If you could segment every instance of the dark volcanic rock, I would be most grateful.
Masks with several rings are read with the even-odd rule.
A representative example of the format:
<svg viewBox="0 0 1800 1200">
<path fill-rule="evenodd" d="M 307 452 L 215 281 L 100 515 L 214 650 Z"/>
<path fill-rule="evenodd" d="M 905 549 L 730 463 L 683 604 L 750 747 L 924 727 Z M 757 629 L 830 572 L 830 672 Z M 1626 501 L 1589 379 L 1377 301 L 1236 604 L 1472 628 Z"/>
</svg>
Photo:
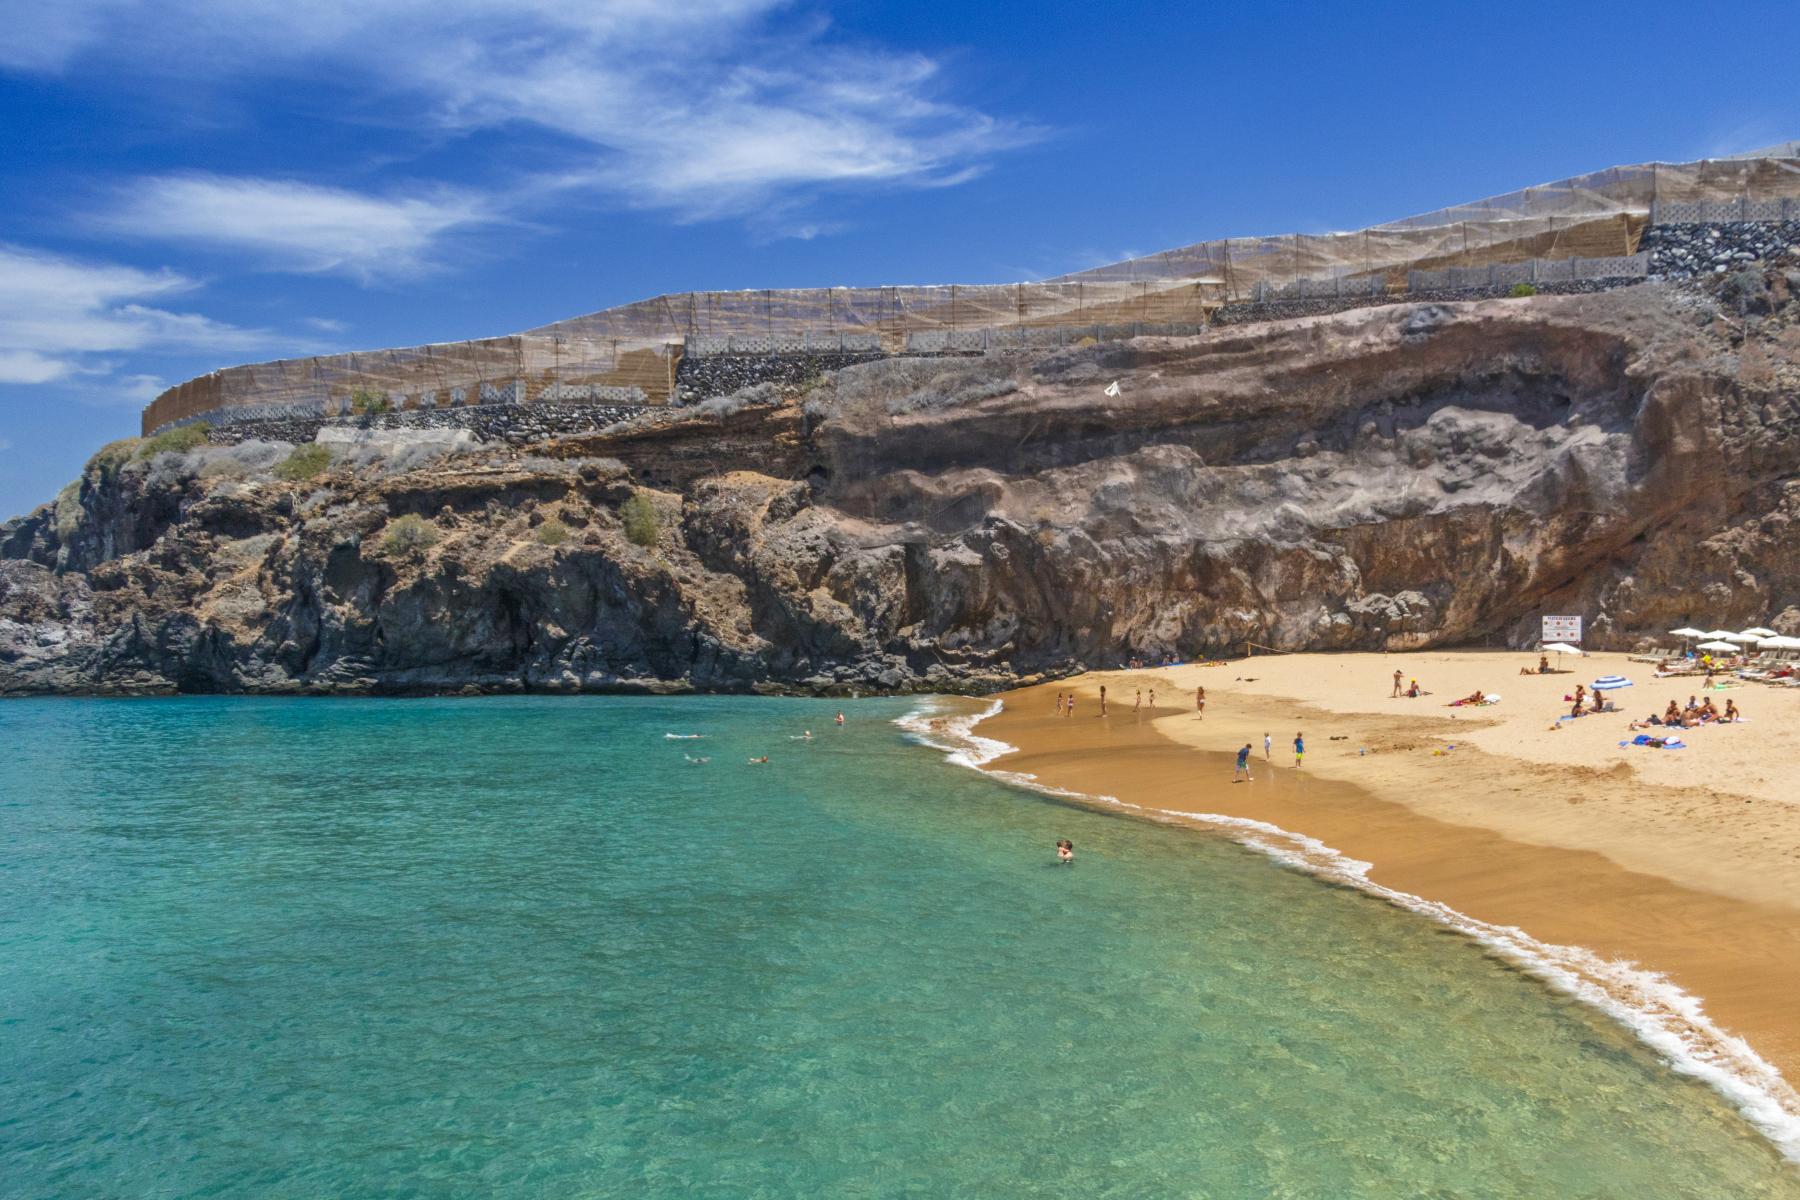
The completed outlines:
<svg viewBox="0 0 1800 1200">
<path fill-rule="evenodd" d="M 1750 281 L 1738 270 L 1717 277 L 1728 297 L 1656 283 L 1604 295 L 1405 305 L 1025 356 L 862 363 L 787 390 L 765 383 L 748 397 L 643 414 L 600 431 L 522 446 L 346 448 L 322 479 L 283 483 L 267 469 L 286 447 L 237 446 L 97 464 L 58 503 L 0 527 L 0 691 L 347 692 L 670 689 L 979 690 L 1095 664 L 1230 652 L 1247 640 L 1284 648 L 1409 648 L 1484 639 L 1526 645 L 1542 612 L 1584 613 L 1596 645 L 1622 646 L 1681 623 L 1774 623 L 1800 632 L 1800 302 L 1780 269 Z M 627 538 L 621 507 L 636 495 L 659 517 L 648 546 Z"/>
</svg>

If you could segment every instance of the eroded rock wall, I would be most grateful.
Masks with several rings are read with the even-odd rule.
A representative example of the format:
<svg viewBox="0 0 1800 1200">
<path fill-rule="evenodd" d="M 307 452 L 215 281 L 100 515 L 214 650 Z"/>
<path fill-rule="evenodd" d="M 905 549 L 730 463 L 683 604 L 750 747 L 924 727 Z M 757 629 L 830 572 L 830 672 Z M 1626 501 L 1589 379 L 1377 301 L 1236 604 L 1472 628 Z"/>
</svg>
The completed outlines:
<svg viewBox="0 0 1800 1200">
<path fill-rule="evenodd" d="M 475 443 L 408 455 L 348 446 L 320 478 L 285 482 L 271 472 L 287 447 L 214 448 L 92 468 L 70 498 L 0 528 L 0 690 L 355 692 L 665 688 L 851 690 L 980 689 L 1127 659 L 1231 653 L 1248 641 L 1295 650 L 1533 642 L 1540 612 L 1583 612 L 1597 645 L 1623 646 L 1679 623 L 1771 624 L 1800 633 L 1800 304 L 1785 270 L 1768 270 L 1755 306 L 1658 283 L 1602 295 L 1401 305 L 1024 357 L 880 361 L 729 401 L 644 414 L 596 432 L 525 447 Z"/>
</svg>

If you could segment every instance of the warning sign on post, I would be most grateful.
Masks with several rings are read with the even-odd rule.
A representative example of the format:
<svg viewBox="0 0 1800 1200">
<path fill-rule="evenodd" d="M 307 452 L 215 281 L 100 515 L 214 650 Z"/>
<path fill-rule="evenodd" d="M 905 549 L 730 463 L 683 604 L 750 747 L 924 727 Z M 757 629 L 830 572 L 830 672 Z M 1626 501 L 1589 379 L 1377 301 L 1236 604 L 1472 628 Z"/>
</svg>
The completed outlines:
<svg viewBox="0 0 1800 1200">
<path fill-rule="evenodd" d="M 1541 641 L 1546 642 L 1565 642 L 1578 645 L 1582 639 L 1582 616 L 1551 616 L 1547 615 L 1542 617 L 1542 626 Z"/>
</svg>

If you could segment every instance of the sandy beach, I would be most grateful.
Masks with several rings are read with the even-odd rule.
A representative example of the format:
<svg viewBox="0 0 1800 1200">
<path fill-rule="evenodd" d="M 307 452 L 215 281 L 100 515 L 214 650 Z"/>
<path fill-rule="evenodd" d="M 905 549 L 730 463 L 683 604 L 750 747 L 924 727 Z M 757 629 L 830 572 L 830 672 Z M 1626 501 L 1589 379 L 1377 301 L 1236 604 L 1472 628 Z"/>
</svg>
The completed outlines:
<svg viewBox="0 0 1800 1200">
<path fill-rule="evenodd" d="M 1655 680 L 1652 666 L 1613 653 L 1562 659 L 1566 674 L 1520 676 L 1537 658 L 1512 651 L 1275 655 L 1209 665 L 1098 673 L 1006 694 L 1004 710 L 977 731 L 1019 748 L 988 767 L 1031 775 L 1044 784 L 1169 813 L 1213 814 L 1269 823 L 1370 864 L 1369 881 L 1550 944 L 1578 947 L 1661 974 L 1701 1002 L 1713 1025 L 1744 1040 L 1790 1081 L 1800 1080 L 1800 858 L 1800 812 L 1790 778 L 1800 759 L 1800 690 L 1748 684 L 1710 693 L 1719 706 L 1734 698 L 1747 720 L 1685 731 L 1688 749 L 1666 751 L 1626 745 L 1627 723 L 1701 691 L 1700 677 Z M 1620 712 L 1559 722 L 1575 686 L 1608 674 L 1626 675 L 1635 685 L 1617 693 Z M 1251 744 L 1253 782 L 1233 783 L 1233 754 Z M 1394 670 L 1430 693 L 1415 699 L 1391 696 Z M 1448 707 L 1477 689 L 1502 696 L 1499 704 L 1478 708 Z M 1074 718 L 1054 715 L 1058 690 L 1078 696 Z M 1305 766 L 1294 768 L 1295 732 L 1305 734 Z M 1204 719 L 1195 714 L 1195 687 L 1208 693 Z M 1100 687 L 1108 689 L 1108 715 L 1099 717 Z"/>
</svg>

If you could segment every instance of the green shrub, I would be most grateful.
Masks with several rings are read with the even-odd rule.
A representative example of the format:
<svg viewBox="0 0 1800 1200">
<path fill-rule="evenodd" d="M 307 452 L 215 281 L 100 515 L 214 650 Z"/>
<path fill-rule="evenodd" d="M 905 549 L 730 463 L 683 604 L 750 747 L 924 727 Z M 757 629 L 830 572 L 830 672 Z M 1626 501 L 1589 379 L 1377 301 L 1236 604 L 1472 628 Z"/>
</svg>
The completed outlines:
<svg viewBox="0 0 1800 1200">
<path fill-rule="evenodd" d="M 548 518 L 537 528 L 536 535 L 540 543 L 547 546 L 554 547 L 565 543 L 570 537 L 570 529 L 556 518 Z"/>
<path fill-rule="evenodd" d="M 620 515 L 627 538 L 635 544 L 646 547 L 655 545 L 659 539 L 660 517 L 654 502 L 639 491 L 627 499 L 620 509 Z"/>
<path fill-rule="evenodd" d="M 1521 282 L 1512 286 L 1509 293 L 1510 297 L 1519 298 L 1529 297 L 1537 294 L 1537 290 L 1533 284 Z"/>
<path fill-rule="evenodd" d="M 272 472 L 277 478 L 288 481 L 300 481 L 313 479 L 329 468 L 333 459 L 329 447 L 314 442 L 296 447 L 284 460 L 274 466 Z"/>
<path fill-rule="evenodd" d="M 379 415 L 391 412 L 391 404 L 386 396 L 367 389 L 358 388 L 353 392 L 351 400 L 351 412 L 356 415 Z"/>
<path fill-rule="evenodd" d="M 132 459 L 140 443 L 140 438 L 128 438 L 106 443 L 87 462 L 84 473 L 98 475 L 101 479 L 109 481 L 116 478 L 119 468 Z"/>
<path fill-rule="evenodd" d="M 144 439 L 137 445 L 135 454 L 138 459 L 149 459 L 162 452 L 186 452 L 208 444 L 211 426 L 204 421 L 190 424 L 166 430 Z"/>
<path fill-rule="evenodd" d="M 441 536 L 434 524 L 415 514 L 407 514 L 393 520 L 388 526 L 383 542 L 383 550 L 389 554 L 404 554 L 427 549 L 437 543 Z"/>
<path fill-rule="evenodd" d="M 59 541 L 67 543 L 79 529 L 83 511 L 80 501 L 81 481 L 75 480 L 64 486 L 56 497 L 54 511 L 55 530 Z"/>
</svg>

